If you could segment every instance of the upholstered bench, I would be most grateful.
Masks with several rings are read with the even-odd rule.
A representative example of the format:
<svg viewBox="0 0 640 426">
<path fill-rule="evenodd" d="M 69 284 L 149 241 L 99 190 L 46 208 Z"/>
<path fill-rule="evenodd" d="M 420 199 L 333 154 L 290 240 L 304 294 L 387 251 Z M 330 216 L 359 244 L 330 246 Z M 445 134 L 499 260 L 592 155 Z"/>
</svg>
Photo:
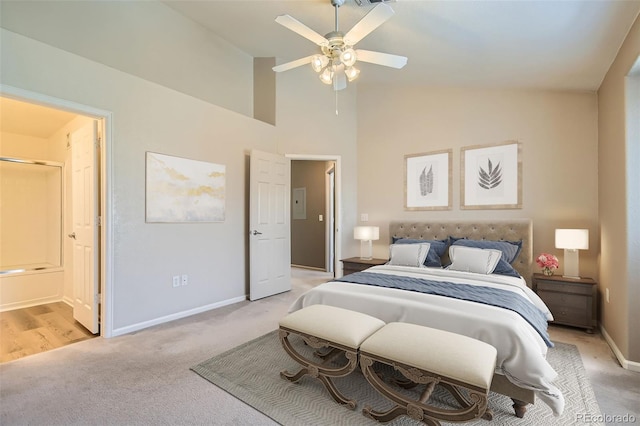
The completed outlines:
<svg viewBox="0 0 640 426">
<path fill-rule="evenodd" d="M 389 323 L 372 335 L 360 345 L 360 366 L 367 380 L 377 391 L 395 404 L 392 408 L 384 412 L 376 411 L 369 406 L 363 408 L 363 415 L 381 422 L 387 422 L 401 415 L 407 415 L 414 419 L 430 425 L 440 425 L 439 421 L 454 422 L 462 422 L 482 417 L 491 419 L 491 412 L 485 413 L 487 409 L 487 398 L 495 368 L 497 351 L 493 346 L 475 339 L 444 331 L 407 323 Z M 421 385 L 426 385 L 419 398 L 413 400 L 408 393 L 386 382 L 373 369 L 375 361 L 394 367 L 404 378 L 397 381 L 405 387 Z M 427 404 L 436 385 L 443 386 L 457 401 L 462 408 L 447 409 Z"/>
<path fill-rule="evenodd" d="M 332 378 L 346 376 L 356 369 L 358 362 L 358 348 L 363 341 L 385 325 L 383 321 L 368 315 L 340 308 L 324 305 L 312 305 L 287 315 L 279 321 L 279 332 L 280 340 L 286 352 L 303 367 L 295 375 L 283 370 L 280 375 L 291 382 L 296 382 L 301 378 L 306 375 L 319 379 L 336 402 L 346 405 L 351 409 L 355 409 L 356 401 L 345 397 L 334 385 Z M 327 348 L 328 352 L 322 354 L 316 350 L 314 354 L 320 358 L 318 362 L 301 354 L 291 343 L 289 339 L 290 334 L 299 335 L 311 347 L 316 349 Z M 342 366 L 331 363 L 335 356 L 342 353 L 346 356 L 346 363 Z"/>
</svg>

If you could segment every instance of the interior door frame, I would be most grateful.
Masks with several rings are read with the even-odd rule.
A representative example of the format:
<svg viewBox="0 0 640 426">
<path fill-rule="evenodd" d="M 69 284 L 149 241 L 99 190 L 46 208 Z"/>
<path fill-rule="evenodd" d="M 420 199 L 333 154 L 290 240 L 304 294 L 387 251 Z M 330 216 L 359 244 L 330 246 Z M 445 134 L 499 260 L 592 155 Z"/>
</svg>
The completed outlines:
<svg viewBox="0 0 640 426">
<path fill-rule="evenodd" d="M 102 121 L 102 132 L 100 144 L 100 172 L 97 177 L 99 180 L 101 225 L 99 230 L 100 240 L 99 250 L 100 286 L 101 303 L 100 314 L 100 336 L 108 338 L 113 336 L 113 253 L 112 204 L 112 185 L 111 181 L 112 171 L 112 112 L 86 105 L 3 84 L 0 84 L 0 96 L 57 109 L 93 118 Z"/>
<path fill-rule="evenodd" d="M 342 235 L 342 188 L 341 157 L 340 155 L 323 155 L 301 154 L 286 154 L 284 155 L 292 160 L 327 161 L 331 161 L 335 162 L 335 204 L 334 209 L 335 213 L 334 234 L 335 247 L 333 268 L 334 274 L 338 279 L 341 270 L 340 266 L 342 239 L 341 235 Z"/>
</svg>

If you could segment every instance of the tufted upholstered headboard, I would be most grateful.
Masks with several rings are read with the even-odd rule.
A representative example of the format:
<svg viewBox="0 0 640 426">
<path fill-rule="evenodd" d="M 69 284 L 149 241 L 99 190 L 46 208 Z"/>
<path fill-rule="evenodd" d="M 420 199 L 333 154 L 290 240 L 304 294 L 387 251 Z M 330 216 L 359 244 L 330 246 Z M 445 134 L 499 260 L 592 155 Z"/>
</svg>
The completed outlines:
<svg viewBox="0 0 640 426">
<path fill-rule="evenodd" d="M 512 265 L 531 286 L 533 251 L 533 229 L 531 219 L 518 219 L 506 221 L 465 221 L 461 220 L 420 222 L 398 221 L 392 221 L 389 225 L 389 232 L 390 238 L 394 237 L 424 239 L 446 239 L 450 236 L 459 238 L 464 237 L 476 240 L 499 240 L 516 241 L 523 240 L 522 251 Z"/>
</svg>

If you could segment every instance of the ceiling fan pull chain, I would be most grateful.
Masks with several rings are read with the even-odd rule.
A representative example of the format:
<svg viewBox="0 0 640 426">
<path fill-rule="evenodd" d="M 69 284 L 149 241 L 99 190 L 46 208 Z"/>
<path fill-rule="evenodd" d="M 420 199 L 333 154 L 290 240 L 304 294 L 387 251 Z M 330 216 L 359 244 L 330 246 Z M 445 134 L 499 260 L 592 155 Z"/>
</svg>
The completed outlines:
<svg viewBox="0 0 640 426">
<path fill-rule="evenodd" d="M 335 111 L 337 117 L 338 115 L 338 91 L 335 91 Z"/>
</svg>

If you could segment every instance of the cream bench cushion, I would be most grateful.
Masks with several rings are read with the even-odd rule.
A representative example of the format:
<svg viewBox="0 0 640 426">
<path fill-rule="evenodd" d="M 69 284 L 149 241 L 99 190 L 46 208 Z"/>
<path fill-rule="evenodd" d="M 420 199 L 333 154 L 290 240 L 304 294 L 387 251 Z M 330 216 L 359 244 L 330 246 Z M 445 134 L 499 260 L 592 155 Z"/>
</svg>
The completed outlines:
<svg viewBox="0 0 640 426">
<path fill-rule="evenodd" d="M 309 335 L 353 349 L 358 349 L 362 342 L 385 325 L 383 321 L 377 318 L 361 313 L 326 305 L 311 305 L 302 309 L 289 314 L 280 320 L 279 324 L 281 328 Z"/>
<path fill-rule="evenodd" d="M 389 323 L 383 327 L 361 344 L 360 350 L 377 357 L 394 361 L 487 390 L 490 386 L 495 368 L 497 352 L 494 347 L 484 342 L 468 337 L 445 331 L 408 323 Z"/>
</svg>

